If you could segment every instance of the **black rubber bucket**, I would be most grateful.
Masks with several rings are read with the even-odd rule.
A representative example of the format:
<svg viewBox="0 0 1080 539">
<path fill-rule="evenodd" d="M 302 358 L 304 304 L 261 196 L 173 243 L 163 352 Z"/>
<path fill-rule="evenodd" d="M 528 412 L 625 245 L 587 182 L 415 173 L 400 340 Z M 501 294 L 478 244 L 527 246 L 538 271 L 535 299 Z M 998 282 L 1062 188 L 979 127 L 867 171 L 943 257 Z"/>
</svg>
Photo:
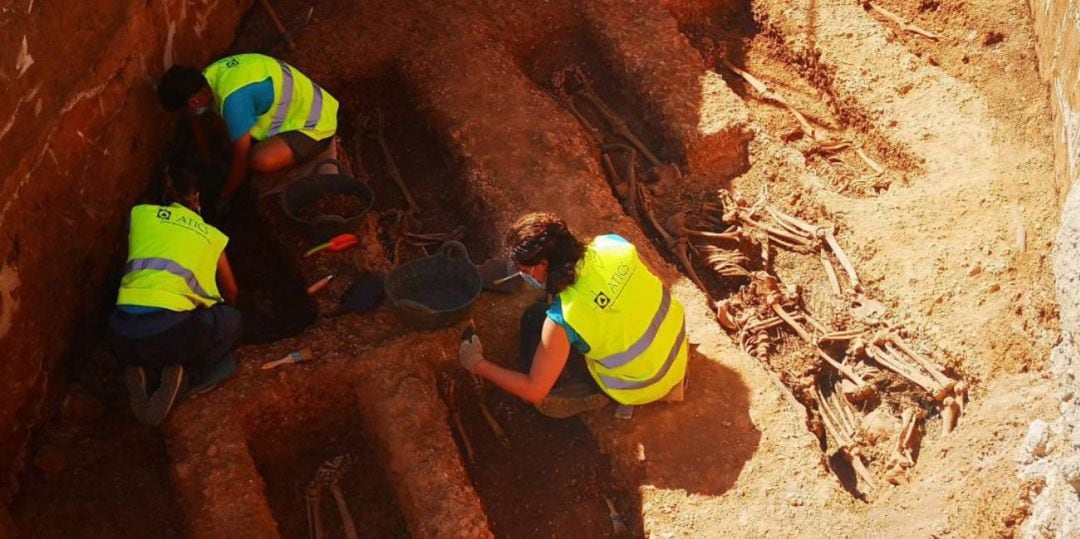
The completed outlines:
<svg viewBox="0 0 1080 539">
<path fill-rule="evenodd" d="M 316 163 L 310 176 L 294 181 L 284 189 L 281 199 L 284 211 L 290 218 L 304 226 L 317 240 L 323 240 L 344 232 L 353 232 L 360 220 L 372 206 L 374 201 L 373 192 L 366 184 L 343 172 L 340 164 L 336 159 L 328 158 Z M 307 219 L 300 216 L 300 210 L 316 202 L 325 194 L 342 194 L 356 197 L 361 200 L 362 210 L 349 215 L 322 214 Z M 321 173 L 321 167 L 332 163 L 336 169 L 336 173 Z"/>
<path fill-rule="evenodd" d="M 451 241 L 443 244 L 434 255 L 404 264 L 392 271 L 385 281 L 385 291 L 393 306 L 404 319 L 415 326 L 431 329 L 449 326 L 464 318 L 482 290 L 482 283 L 479 271 L 469 258 L 467 250 L 461 242 Z"/>
</svg>

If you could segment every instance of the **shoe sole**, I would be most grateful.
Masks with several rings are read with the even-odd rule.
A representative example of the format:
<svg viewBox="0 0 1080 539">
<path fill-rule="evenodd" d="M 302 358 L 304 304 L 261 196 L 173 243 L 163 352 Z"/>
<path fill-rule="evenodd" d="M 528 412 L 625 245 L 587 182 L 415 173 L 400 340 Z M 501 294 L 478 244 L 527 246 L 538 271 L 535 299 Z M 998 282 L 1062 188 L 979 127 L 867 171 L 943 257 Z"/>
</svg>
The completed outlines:
<svg viewBox="0 0 1080 539">
<path fill-rule="evenodd" d="M 138 367 L 133 367 L 129 366 L 124 369 L 123 379 L 125 386 L 129 393 L 129 400 L 134 416 L 140 421 L 145 422 L 145 414 L 149 398 L 147 391 L 147 385 L 145 369 Z"/>
<path fill-rule="evenodd" d="M 199 395 L 206 393 L 213 389 L 222 382 L 235 375 L 238 367 L 234 359 L 229 358 L 217 364 L 213 370 L 209 373 L 210 380 L 188 388 L 184 397 Z"/>
<path fill-rule="evenodd" d="M 161 375 L 161 385 L 148 401 L 145 414 L 145 422 L 151 425 L 158 426 L 163 422 L 181 394 L 185 384 L 185 374 L 182 366 L 175 365 L 164 368 Z"/>
<path fill-rule="evenodd" d="M 537 411 L 546 416 L 558 419 L 563 419 L 583 413 L 602 409 L 612 402 L 610 398 L 601 393 L 594 393 L 584 397 L 565 398 L 561 397 L 549 397 L 534 406 Z"/>
</svg>

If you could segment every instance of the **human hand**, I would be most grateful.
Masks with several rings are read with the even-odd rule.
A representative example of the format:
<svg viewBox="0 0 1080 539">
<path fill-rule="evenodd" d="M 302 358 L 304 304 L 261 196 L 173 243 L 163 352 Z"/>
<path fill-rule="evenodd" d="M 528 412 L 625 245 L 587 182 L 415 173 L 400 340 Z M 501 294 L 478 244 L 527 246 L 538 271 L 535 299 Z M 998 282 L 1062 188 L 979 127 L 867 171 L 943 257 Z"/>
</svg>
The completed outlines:
<svg viewBox="0 0 1080 539">
<path fill-rule="evenodd" d="M 483 349 L 480 338 L 474 334 L 466 339 L 462 340 L 459 350 L 459 359 L 463 367 L 470 372 L 474 370 L 476 366 L 483 358 Z"/>
</svg>

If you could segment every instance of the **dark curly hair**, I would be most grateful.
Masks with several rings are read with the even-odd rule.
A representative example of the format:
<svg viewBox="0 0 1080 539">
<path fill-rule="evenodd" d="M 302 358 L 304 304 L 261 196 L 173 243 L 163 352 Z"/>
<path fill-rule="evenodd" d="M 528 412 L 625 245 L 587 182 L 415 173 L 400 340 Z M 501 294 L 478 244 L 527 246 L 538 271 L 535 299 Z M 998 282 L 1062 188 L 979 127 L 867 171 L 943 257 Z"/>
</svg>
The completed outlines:
<svg viewBox="0 0 1080 539">
<path fill-rule="evenodd" d="M 174 65 L 164 74 L 157 88 L 159 98 L 166 111 L 173 112 L 183 108 L 189 99 L 200 91 L 207 85 L 207 81 L 201 72 L 192 67 L 181 65 Z"/>
<path fill-rule="evenodd" d="M 546 282 L 546 290 L 552 294 L 558 294 L 574 282 L 577 277 L 576 265 L 583 258 L 586 246 L 572 234 L 564 221 L 553 213 L 537 212 L 523 215 L 511 226 L 506 236 L 506 243 L 512 261 L 527 266 L 536 265 L 548 260 L 548 276 Z"/>
</svg>

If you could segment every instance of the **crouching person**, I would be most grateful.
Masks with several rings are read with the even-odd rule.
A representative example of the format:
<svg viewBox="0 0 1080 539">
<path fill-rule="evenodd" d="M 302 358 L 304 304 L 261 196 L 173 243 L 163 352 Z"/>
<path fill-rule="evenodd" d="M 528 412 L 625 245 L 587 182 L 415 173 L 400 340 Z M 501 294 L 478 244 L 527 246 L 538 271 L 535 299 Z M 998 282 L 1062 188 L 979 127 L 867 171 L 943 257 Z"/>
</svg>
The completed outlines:
<svg viewBox="0 0 1080 539">
<path fill-rule="evenodd" d="M 139 420 L 152 425 L 160 425 L 171 409 L 185 394 L 205 392 L 235 372 L 236 366 L 230 352 L 241 333 L 241 315 L 234 307 L 238 290 L 224 250 L 229 238 L 200 218 L 200 197 L 197 178 L 187 170 L 177 169 L 167 173 L 165 179 L 165 205 L 140 204 L 133 207 L 130 215 L 127 259 L 117 298 L 117 306 L 109 321 L 111 342 L 119 359 L 125 367 L 124 377 L 134 414 Z"/>
<path fill-rule="evenodd" d="M 638 256 L 635 247 L 619 235 L 601 235 L 586 243 L 579 242 L 561 218 L 549 213 L 531 213 L 515 222 L 506 236 L 509 257 L 523 279 L 533 287 L 545 290 L 554 300 L 534 305 L 523 314 L 521 327 L 522 355 L 519 370 L 505 368 L 484 358 L 482 346 L 477 335 L 462 342 L 458 355 L 463 366 L 509 392 L 534 404 L 539 412 L 559 419 L 602 407 L 612 400 L 627 407 L 658 401 L 681 401 L 683 396 L 688 354 L 683 307 Z"/>
</svg>

